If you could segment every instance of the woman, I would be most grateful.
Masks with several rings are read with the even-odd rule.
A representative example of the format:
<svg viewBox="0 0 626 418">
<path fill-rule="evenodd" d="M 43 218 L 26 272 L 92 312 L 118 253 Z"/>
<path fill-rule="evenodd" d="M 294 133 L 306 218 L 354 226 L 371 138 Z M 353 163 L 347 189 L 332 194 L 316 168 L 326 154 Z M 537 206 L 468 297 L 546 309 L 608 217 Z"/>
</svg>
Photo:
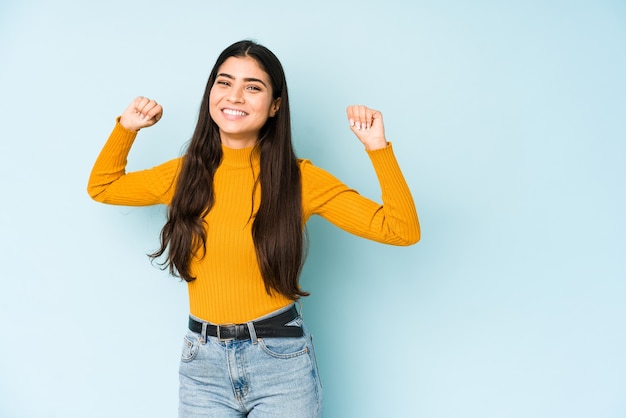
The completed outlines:
<svg viewBox="0 0 626 418">
<path fill-rule="evenodd" d="M 211 72 L 202 101 L 197 125 L 185 155 L 148 170 L 125 173 L 126 159 L 138 131 L 159 122 L 164 110 L 156 101 L 138 96 L 124 111 L 94 165 L 87 189 L 92 198 L 100 202 L 121 205 L 168 204 L 168 217 L 161 233 L 161 247 L 151 257 L 165 257 L 164 266 L 188 283 L 190 317 L 180 367 L 180 417 L 319 417 L 322 409 L 322 393 L 311 338 L 294 303 L 307 294 L 297 284 L 305 253 L 303 234 L 306 221 L 316 213 L 346 231 L 372 240 L 395 245 L 411 245 L 419 240 L 419 225 L 412 197 L 385 136 L 381 113 L 361 105 L 346 108 L 350 127 L 367 150 L 381 184 L 383 206 L 363 197 L 308 161 L 296 159 L 291 142 L 289 103 L 285 76 L 280 62 L 269 49 L 250 41 L 240 41 L 223 50 Z"/>
</svg>

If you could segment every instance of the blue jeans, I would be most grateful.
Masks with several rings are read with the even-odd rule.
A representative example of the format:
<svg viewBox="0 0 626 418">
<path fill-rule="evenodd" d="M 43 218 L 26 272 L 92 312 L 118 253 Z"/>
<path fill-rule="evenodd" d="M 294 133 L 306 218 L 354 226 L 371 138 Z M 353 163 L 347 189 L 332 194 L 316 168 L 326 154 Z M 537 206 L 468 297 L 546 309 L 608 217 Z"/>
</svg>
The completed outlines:
<svg viewBox="0 0 626 418">
<path fill-rule="evenodd" d="M 189 330 L 184 340 L 180 365 L 179 418 L 207 418 L 212 417 L 227 418 L 234 417 L 267 418 L 287 417 L 292 418 L 317 418 L 322 416 L 322 390 L 311 337 L 303 322 L 300 316 L 289 325 L 302 326 L 305 336 L 298 338 L 258 338 L 254 335 L 248 340 L 219 341 L 216 337 L 204 337 Z"/>
</svg>

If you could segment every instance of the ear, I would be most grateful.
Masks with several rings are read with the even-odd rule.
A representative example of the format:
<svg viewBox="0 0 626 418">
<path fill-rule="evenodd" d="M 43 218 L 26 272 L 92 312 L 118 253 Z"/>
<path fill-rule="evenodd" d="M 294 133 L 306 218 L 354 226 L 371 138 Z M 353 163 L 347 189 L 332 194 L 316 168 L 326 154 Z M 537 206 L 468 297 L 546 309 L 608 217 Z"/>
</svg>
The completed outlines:
<svg viewBox="0 0 626 418">
<path fill-rule="evenodd" d="M 269 117 L 274 117 L 279 109 L 280 107 L 281 98 L 280 97 L 276 99 L 275 99 L 271 106 L 270 107 Z"/>
</svg>

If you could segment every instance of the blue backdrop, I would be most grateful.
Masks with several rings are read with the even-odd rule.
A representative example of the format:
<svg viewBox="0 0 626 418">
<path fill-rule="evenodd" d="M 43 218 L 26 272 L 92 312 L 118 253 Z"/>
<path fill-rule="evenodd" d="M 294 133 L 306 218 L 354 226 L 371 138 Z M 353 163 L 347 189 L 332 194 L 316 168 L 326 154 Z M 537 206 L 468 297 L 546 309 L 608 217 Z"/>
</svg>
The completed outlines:
<svg viewBox="0 0 626 418">
<path fill-rule="evenodd" d="M 129 208 L 98 205 L 85 192 L 89 171 L 117 116 L 137 94 L 159 99 L 166 111 L 159 125 L 142 133 L 130 156 L 129 169 L 147 168 L 178 155 L 192 132 L 206 79 L 218 52 L 237 39 L 253 38 L 269 46 L 284 63 L 290 87 L 297 152 L 375 200 L 380 193 L 368 159 L 345 122 L 345 105 L 361 103 L 380 109 L 418 208 L 424 236 L 416 247 L 393 248 L 355 238 L 316 218 L 309 223 L 311 250 L 301 283 L 313 295 L 304 302 L 304 314 L 314 334 L 326 396 L 326 417 L 523 418 L 626 417 L 625 249 L 626 103 L 626 3 L 617 0 L 477 1 L 240 1 L 234 2 L 113 0 L 104 2 L 4 0 L 0 5 L 0 177 L 2 184 L 0 312 L 0 417 L 175 417 L 178 361 L 187 315 L 186 286 L 152 266 L 145 254 L 156 249 L 164 208 Z"/>
</svg>

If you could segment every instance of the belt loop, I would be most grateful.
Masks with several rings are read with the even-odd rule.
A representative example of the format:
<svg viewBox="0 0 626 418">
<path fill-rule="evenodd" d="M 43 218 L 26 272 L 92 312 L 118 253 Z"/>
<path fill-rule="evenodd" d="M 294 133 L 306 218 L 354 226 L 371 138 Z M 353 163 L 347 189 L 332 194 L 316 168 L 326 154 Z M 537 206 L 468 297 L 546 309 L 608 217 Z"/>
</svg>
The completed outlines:
<svg viewBox="0 0 626 418">
<path fill-rule="evenodd" d="M 203 344 L 206 344 L 208 339 L 207 333 L 207 329 L 208 323 L 203 321 L 202 321 L 202 329 L 201 334 L 202 338 L 201 340 Z"/>
<path fill-rule="evenodd" d="M 256 345 L 258 341 L 255 328 L 253 322 L 247 322 L 246 324 L 248 328 L 250 336 L 251 341 L 253 345 Z"/>
</svg>

